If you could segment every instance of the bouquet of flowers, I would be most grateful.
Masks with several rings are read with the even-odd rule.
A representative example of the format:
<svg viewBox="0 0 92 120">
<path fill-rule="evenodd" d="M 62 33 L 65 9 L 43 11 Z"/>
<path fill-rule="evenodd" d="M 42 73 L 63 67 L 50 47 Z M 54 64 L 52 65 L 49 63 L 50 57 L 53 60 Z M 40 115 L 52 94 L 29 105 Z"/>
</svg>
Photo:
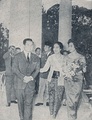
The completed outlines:
<svg viewBox="0 0 92 120">
<path fill-rule="evenodd" d="M 71 78 L 76 75 L 77 72 L 80 71 L 80 66 L 78 62 L 79 61 L 73 61 L 72 63 L 68 61 L 64 67 L 63 71 L 62 71 L 64 78 Z"/>
</svg>

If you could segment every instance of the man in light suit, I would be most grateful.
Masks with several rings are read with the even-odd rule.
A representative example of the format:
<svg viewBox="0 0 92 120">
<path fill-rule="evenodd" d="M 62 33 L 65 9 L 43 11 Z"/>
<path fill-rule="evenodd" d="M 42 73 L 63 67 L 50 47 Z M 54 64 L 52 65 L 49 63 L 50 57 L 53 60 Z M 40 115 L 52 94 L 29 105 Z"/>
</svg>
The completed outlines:
<svg viewBox="0 0 92 120">
<path fill-rule="evenodd" d="M 5 61 L 5 65 L 6 69 L 5 74 L 5 80 L 6 90 L 7 104 L 8 108 L 11 104 L 11 101 L 15 101 L 16 99 L 14 89 L 14 76 L 12 71 L 12 67 L 15 54 L 15 46 L 10 46 L 8 50 L 3 56 L 3 57 Z"/>
<path fill-rule="evenodd" d="M 26 40 L 25 38 L 23 42 L 24 46 L 24 51 L 21 52 L 16 55 L 15 58 L 13 66 L 13 70 L 15 75 L 16 75 L 17 79 L 17 94 L 18 106 L 19 110 L 20 120 L 32 120 L 32 113 L 33 101 L 35 90 L 35 79 L 39 72 L 40 68 L 40 61 L 39 57 L 36 57 L 38 56 L 32 53 L 34 43 L 33 45 L 33 43 L 32 39 L 28 38 Z"/>
</svg>

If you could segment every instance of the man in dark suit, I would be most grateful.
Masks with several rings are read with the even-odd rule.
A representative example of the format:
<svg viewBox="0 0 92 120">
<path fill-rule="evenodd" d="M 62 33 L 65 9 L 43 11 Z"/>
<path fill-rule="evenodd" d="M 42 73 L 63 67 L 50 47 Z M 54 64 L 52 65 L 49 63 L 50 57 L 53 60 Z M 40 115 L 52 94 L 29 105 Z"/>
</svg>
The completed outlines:
<svg viewBox="0 0 92 120">
<path fill-rule="evenodd" d="M 5 61 L 5 65 L 6 69 L 5 74 L 5 80 L 6 90 L 7 104 L 8 108 L 9 107 L 11 103 L 11 101 L 15 101 L 16 99 L 15 93 L 14 90 L 14 76 L 12 70 L 12 66 L 15 54 L 15 46 L 10 46 L 8 50 L 3 56 L 3 57 Z"/>
<path fill-rule="evenodd" d="M 36 78 L 35 86 L 36 94 L 38 94 L 39 88 L 39 77 L 40 73 L 39 73 Z M 35 50 L 35 54 L 40 58 L 41 58 L 41 48 L 37 47 Z"/>
<path fill-rule="evenodd" d="M 35 91 L 35 79 L 39 72 L 40 68 L 40 60 L 38 56 L 32 53 L 33 47 L 33 43 L 32 39 L 28 38 L 23 41 L 24 47 L 24 51 L 19 53 L 15 56 L 15 58 L 13 66 L 13 70 L 17 78 L 17 96 L 18 104 L 20 119 L 23 120 L 32 120 L 32 115 L 33 99 Z"/>
<path fill-rule="evenodd" d="M 46 103 L 46 106 L 49 106 L 49 101 L 48 88 L 48 83 L 47 79 L 49 71 L 48 69 L 48 71 L 44 73 L 40 73 L 40 77 L 39 88 L 38 96 L 36 102 L 35 106 L 36 104 L 36 106 L 43 105 L 43 103 Z M 52 53 L 51 49 L 52 47 L 52 43 L 48 41 L 46 43 L 45 41 L 44 50 L 41 55 L 41 68 L 43 68 L 48 58 Z"/>
</svg>

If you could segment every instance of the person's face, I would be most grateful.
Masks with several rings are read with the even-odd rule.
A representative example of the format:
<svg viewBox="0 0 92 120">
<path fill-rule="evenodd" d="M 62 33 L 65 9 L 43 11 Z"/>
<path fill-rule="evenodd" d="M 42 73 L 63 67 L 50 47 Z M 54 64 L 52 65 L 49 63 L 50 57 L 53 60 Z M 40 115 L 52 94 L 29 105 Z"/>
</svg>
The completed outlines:
<svg viewBox="0 0 92 120">
<path fill-rule="evenodd" d="M 59 54 L 61 50 L 59 45 L 58 44 L 54 44 L 53 50 L 55 54 Z"/>
<path fill-rule="evenodd" d="M 22 51 L 20 49 L 16 49 L 16 53 L 20 53 Z"/>
<path fill-rule="evenodd" d="M 69 43 L 68 48 L 70 52 L 76 51 L 75 50 L 75 48 L 73 43 L 71 43 L 73 42 Z"/>
<path fill-rule="evenodd" d="M 69 54 L 66 52 L 64 52 L 63 55 L 65 55 L 65 56 Z"/>
<path fill-rule="evenodd" d="M 44 51 L 47 52 L 51 51 L 51 47 L 50 47 L 46 45 L 44 47 Z"/>
<path fill-rule="evenodd" d="M 31 41 L 26 41 L 26 42 L 24 46 L 24 50 L 27 52 L 32 52 L 33 48 L 33 42 Z"/>
<path fill-rule="evenodd" d="M 41 50 L 39 49 L 37 49 L 36 54 L 39 56 L 41 54 Z"/>
<path fill-rule="evenodd" d="M 15 47 L 12 47 L 9 49 L 10 53 L 14 55 L 15 53 Z"/>
</svg>

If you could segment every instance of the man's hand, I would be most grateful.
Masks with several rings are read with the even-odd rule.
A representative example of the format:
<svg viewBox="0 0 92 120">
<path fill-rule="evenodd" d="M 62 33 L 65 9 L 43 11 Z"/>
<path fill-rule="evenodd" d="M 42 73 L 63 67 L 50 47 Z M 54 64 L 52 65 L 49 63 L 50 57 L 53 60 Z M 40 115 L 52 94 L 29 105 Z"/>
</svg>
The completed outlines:
<svg viewBox="0 0 92 120">
<path fill-rule="evenodd" d="M 31 76 L 25 76 L 24 78 L 24 82 L 27 83 L 28 83 L 28 82 L 33 80 L 33 77 Z"/>
</svg>

